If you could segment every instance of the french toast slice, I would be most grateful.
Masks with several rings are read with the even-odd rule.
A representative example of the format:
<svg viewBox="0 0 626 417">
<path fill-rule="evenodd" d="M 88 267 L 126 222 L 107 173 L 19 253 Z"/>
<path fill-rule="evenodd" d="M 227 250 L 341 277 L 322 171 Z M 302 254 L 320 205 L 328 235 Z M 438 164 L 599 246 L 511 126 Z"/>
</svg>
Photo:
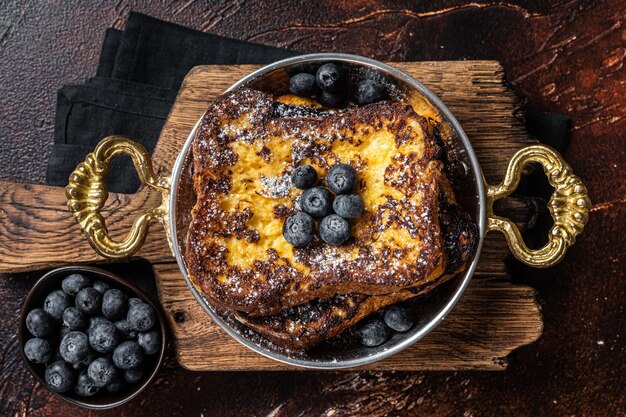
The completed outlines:
<svg viewBox="0 0 626 417">
<path fill-rule="evenodd" d="M 442 192 L 439 215 L 448 261 L 445 273 L 440 277 L 423 286 L 390 294 L 373 296 L 358 294 L 337 295 L 329 299 L 319 299 L 285 310 L 274 316 L 260 317 L 250 317 L 242 313 L 234 312 L 236 319 L 278 346 L 289 349 L 300 350 L 308 349 L 323 341 L 331 338 L 354 325 L 364 318 L 380 310 L 389 305 L 408 300 L 427 293 L 465 270 L 474 253 L 477 241 L 477 228 L 468 214 L 455 204 L 451 192 Z"/>
<path fill-rule="evenodd" d="M 186 258 L 188 272 L 195 285 L 213 302 L 222 307 L 256 316 L 270 315 L 315 299 L 326 299 L 338 294 L 389 294 L 415 287 L 422 287 L 442 275 L 446 267 L 446 258 L 438 218 L 438 195 L 444 174 L 439 145 L 429 130 L 427 122 L 409 106 L 393 101 L 383 102 L 332 112 L 303 110 L 285 118 L 284 112 L 277 112 L 278 103 L 268 94 L 250 89 L 239 89 L 219 97 L 206 112 L 197 131 L 193 145 L 194 165 L 194 188 L 197 196 L 187 237 Z M 293 247 L 282 237 L 282 226 L 285 218 L 299 209 L 300 190 L 291 187 L 290 174 L 301 163 L 315 166 L 320 178 L 324 178 L 329 168 L 338 162 L 351 164 L 358 171 L 359 181 L 357 193 L 363 197 L 365 212 L 352 226 L 354 234 L 347 244 L 334 248 L 316 239 L 304 248 Z"/>
</svg>

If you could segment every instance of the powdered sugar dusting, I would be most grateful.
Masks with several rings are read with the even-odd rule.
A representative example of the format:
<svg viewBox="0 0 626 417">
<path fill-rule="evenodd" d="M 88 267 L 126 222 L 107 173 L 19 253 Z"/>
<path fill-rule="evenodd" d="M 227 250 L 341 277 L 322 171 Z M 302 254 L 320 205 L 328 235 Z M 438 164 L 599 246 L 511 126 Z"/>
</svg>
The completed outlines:
<svg viewBox="0 0 626 417">
<path fill-rule="evenodd" d="M 260 194 L 268 198 L 274 199 L 287 196 L 292 186 L 291 176 L 288 174 L 276 177 L 268 177 L 261 175 L 260 177 L 263 187 Z"/>
<path fill-rule="evenodd" d="M 238 90 L 218 99 L 213 109 L 215 116 L 206 118 L 206 123 L 201 125 L 194 150 L 199 167 L 195 178 L 203 221 L 191 223 L 208 225 L 212 232 L 189 234 L 200 238 L 200 243 L 192 242 L 188 247 L 200 255 L 204 276 L 198 280 L 212 297 L 237 310 L 269 314 L 294 302 L 303 302 L 309 297 L 326 296 L 325 287 L 331 286 L 349 291 L 353 283 L 360 289 L 405 288 L 427 278 L 438 268 L 441 250 L 435 211 L 422 207 L 436 204 L 437 186 L 427 188 L 415 174 L 435 156 L 434 152 L 411 153 L 411 158 L 400 158 L 376 167 L 376 183 L 366 187 L 389 187 L 398 198 L 390 198 L 387 205 L 376 199 L 377 207 L 369 207 L 369 214 L 356 221 L 355 226 L 358 230 L 348 244 L 338 248 L 323 244 L 318 239 L 305 248 L 283 247 L 282 236 L 276 235 L 267 240 L 267 257 L 256 256 L 241 264 L 227 262 L 228 250 L 224 251 L 224 239 L 237 239 L 236 246 L 259 245 L 259 233 L 247 221 L 254 216 L 255 204 L 275 204 L 262 199 L 247 201 L 245 210 L 223 211 L 218 203 L 230 192 L 229 168 L 237 163 L 238 155 L 233 152 L 232 142 L 249 143 L 258 150 L 260 144 L 269 147 L 270 137 L 287 141 L 292 159 L 280 176 L 259 175 L 261 186 L 254 192 L 269 199 L 291 197 L 286 210 L 298 209 L 297 193 L 291 193 L 290 169 L 305 159 L 324 170 L 336 162 L 351 162 L 362 172 L 372 168 L 367 165 L 374 160 L 356 154 L 348 161 L 341 161 L 342 154 L 333 154 L 334 145 L 341 140 L 340 147 L 360 150 L 361 139 L 380 129 L 385 129 L 386 147 L 394 152 L 420 133 L 420 121 L 412 111 L 399 103 L 383 102 L 318 117 L 276 118 L 272 113 L 272 100 L 265 94 L 250 90 Z M 420 150 L 436 147 L 429 138 L 420 136 L 417 140 L 424 141 Z M 420 193 L 419 204 L 411 204 L 411 196 Z M 269 211 L 269 221 L 274 222 L 278 215 Z M 403 233 L 402 239 L 395 239 L 396 230 Z M 228 207 L 239 207 L 236 202 Z M 269 164 L 271 155 L 264 160 Z"/>
</svg>

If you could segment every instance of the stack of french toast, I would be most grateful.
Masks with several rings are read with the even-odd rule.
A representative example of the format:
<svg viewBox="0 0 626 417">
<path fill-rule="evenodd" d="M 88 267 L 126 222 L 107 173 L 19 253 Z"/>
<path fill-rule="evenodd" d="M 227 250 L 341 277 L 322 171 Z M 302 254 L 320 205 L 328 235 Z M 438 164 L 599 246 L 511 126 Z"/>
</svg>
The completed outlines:
<svg viewBox="0 0 626 417">
<path fill-rule="evenodd" d="M 290 349 L 307 349 L 338 334 L 387 306 L 420 296 L 462 272 L 473 259 L 477 238 L 477 228 L 471 217 L 456 202 L 450 175 L 450 153 L 438 130 L 441 119 L 415 105 L 392 100 L 328 111 L 289 95 L 277 97 L 262 91 L 241 88 L 218 97 L 205 114 L 197 130 L 193 146 L 194 187 L 197 198 L 188 232 L 185 259 L 191 281 L 215 307 L 228 310 L 242 323 L 278 346 Z M 352 165 L 358 174 L 357 190 L 363 201 L 364 211 L 358 219 L 351 220 L 351 237 L 341 246 L 329 245 L 317 237 L 304 246 L 294 246 L 285 240 L 282 229 L 285 219 L 299 211 L 302 191 L 290 185 L 291 174 L 297 167 L 306 164 L 314 167 L 321 179 L 337 163 Z"/>
</svg>

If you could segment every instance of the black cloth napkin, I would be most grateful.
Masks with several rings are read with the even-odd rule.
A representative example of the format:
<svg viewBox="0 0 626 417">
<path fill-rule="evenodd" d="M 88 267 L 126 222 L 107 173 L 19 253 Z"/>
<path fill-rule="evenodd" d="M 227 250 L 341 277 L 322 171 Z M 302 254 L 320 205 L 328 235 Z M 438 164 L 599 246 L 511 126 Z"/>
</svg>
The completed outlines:
<svg viewBox="0 0 626 417">
<path fill-rule="evenodd" d="M 103 137 L 114 134 L 126 136 L 142 143 L 149 152 L 153 150 L 177 92 L 186 74 L 196 65 L 209 64 L 229 64 L 268 63 L 299 54 L 296 52 L 222 37 L 197 31 L 134 12 L 129 15 L 125 30 L 107 29 L 95 77 L 90 79 L 83 85 L 64 86 L 58 93 L 55 129 L 55 143 L 48 163 L 47 180 L 51 185 L 65 186 L 72 171 Z M 569 119 L 559 115 L 543 113 L 527 109 L 527 124 L 530 131 L 544 142 L 562 151 L 567 140 L 570 123 Z M 106 182 L 111 192 L 134 193 L 139 186 L 139 181 L 129 158 L 115 158 Z"/>
<path fill-rule="evenodd" d="M 101 139 L 109 135 L 123 135 L 142 143 L 151 154 L 177 94 L 178 89 L 186 74 L 195 66 L 205 64 L 267 63 L 295 55 L 297 52 L 226 38 L 200 32 L 137 13 L 131 13 L 124 31 L 108 28 L 102 47 L 96 77 L 89 79 L 86 84 L 65 86 L 58 92 L 55 128 L 55 143 L 48 163 L 47 180 L 51 185 L 65 186 L 72 171 L 96 145 Z M 116 158 L 112 163 L 110 172 L 106 179 L 109 192 L 134 193 L 140 184 L 130 158 Z"/>
<path fill-rule="evenodd" d="M 567 143 L 572 122 L 568 117 L 559 114 L 546 112 L 541 112 L 531 108 L 525 108 L 526 120 L 526 126 L 530 134 L 538 138 L 541 142 L 554 148 L 561 153 L 564 151 Z"/>
<path fill-rule="evenodd" d="M 218 36 L 193 30 L 182 26 L 164 22 L 143 14 L 131 13 L 118 48 L 112 77 L 177 90 L 185 76 L 194 66 L 205 64 L 263 64 L 298 55 L 297 52 Z"/>
<path fill-rule="evenodd" d="M 55 126 L 55 143 L 49 160 L 47 172 L 48 183 L 64 187 L 71 172 L 97 144 L 101 139 L 109 135 L 120 134 L 138 140 L 152 153 L 175 97 L 175 92 L 165 89 L 161 94 L 153 93 L 147 87 L 141 96 L 141 87 L 125 85 L 127 81 L 95 78 L 85 85 L 74 85 L 64 86 L 57 94 L 57 112 Z M 113 159 L 110 172 L 105 181 L 111 192 L 131 193 L 137 190 L 140 184 L 129 157 Z"/>
<path fill-rule="evenodd" d="M 111 77 L 112 75 L 115 63 L 115 59 L 122 39 L 123 31 L 112 28 L 108 28 L 106 32 L 100 55 L 96 76 L 101 77 Z"/>
</svg>

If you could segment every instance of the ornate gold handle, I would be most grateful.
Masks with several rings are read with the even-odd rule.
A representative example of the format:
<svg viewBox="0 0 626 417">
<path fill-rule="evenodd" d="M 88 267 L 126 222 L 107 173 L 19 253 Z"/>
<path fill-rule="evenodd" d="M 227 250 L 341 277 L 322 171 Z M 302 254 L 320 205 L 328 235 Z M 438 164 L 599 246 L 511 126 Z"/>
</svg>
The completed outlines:
<svg viewBox="0 0 626 417">
<path fill-rule="evenodd" d="M 497 185 L 486 185 L 487 199 L 487 230 L 497 230 L 504 233 L 510 249 L 516 258 L 528 265 L 541 268 L 553 266 L 562 260 L 568 248 L 574 244 L 576 238 L 582 231 L 588 219 L 589 210 L 591 205 L 586 188 L 578 176 L 574 175 L 570 167 L 556 151 L 549 147 L 542 145 L 533 145 L 522 149 L 515 154 L 509 163 L 503 182 Z M 548 243 L 543 247 L 536 250 L 529 249 L 525 244 L 519 230 L 511 220 L 495 215 L 493 211 L 493 202 L 508 196 L 515 190 L 519 182 L 523 166 L 530 162 L 537 162 L 541 164 L 550 183 L 555 188 L 548 204 L 548 208 L 555 223 L 549 232 Z"/>
<path fill-rule="evenodd" d="M 142 246 L 152 221 L 159 220 L 164 224 L 166 230 L 169 234 L 168 221 L 168 204 L 170 189 L 170 178 L 155 175 L 149 155 L 143 146 L 131 140 L 121 136 L 110 136 L 105 138 L 98 144 L 93 152 L 87 155 L 85 161 L 79 164 L 70 176 L 66 192 L 69 209 L 73 214 L 94 250 L 106 258 L 117 259 L 131 256 Z M 141 182 L 152 189 L 159 191 L 162 196 L 161 206 L 148 209 L 135 220 L 128 235 L 121 241 L 113 241 L 109 236 L 105 221 L 100 211 L 107 199 L 108 195 L 104 179 L 109 170 L 111 159 L 121 155 L 130 155 Z"/>
</svg>

